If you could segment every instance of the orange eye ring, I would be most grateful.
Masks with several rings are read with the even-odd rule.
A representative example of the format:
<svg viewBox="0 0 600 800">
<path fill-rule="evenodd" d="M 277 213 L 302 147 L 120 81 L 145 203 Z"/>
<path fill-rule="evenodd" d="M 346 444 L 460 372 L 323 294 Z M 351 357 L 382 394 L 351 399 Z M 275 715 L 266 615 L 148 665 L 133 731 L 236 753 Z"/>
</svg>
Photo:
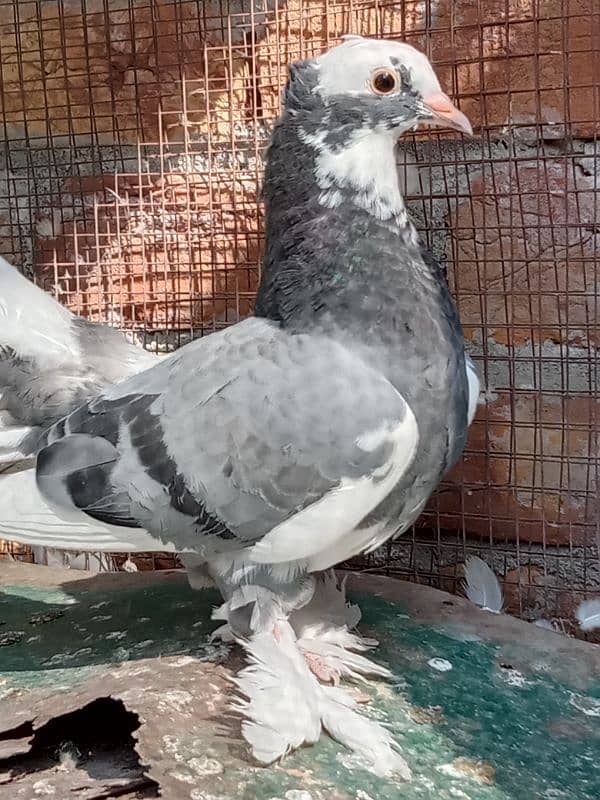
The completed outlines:
<svg viewBox="0 0 600 800">
<path fill-rule="evenodd" d="M 391 95 L 398 87 L 399 83 L 399 79 L 397 75 L 393 70 L 386 68 L 382 68 L 375 71 L 371 77 L 370 82 L 371 90 L 376 94 L 382 96 Z"/>
</svg>

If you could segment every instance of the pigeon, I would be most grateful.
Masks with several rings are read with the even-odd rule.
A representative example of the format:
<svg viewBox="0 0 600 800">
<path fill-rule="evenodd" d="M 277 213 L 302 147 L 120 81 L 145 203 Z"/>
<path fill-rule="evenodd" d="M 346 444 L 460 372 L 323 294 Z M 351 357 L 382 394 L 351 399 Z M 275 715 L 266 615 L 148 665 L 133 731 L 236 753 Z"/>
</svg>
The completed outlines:
<svg viewBox="0 0 600 800">
<path fill-rule="evenodd" d="M 317 58 L 291 64 L 280 115 L 267 152 L 264 185 L 266 243 L 261 284 L 253 317 L 185 346 L 149 368 L 107 388 L 46 430 L 36 444 L 36 468 L 7 476 L 0 499 L 0 534 L 26 543 L 94 551 L 160 550 L 181 553 L 193 579 L 215 583 L 224 600 L 213 616 L 223 622 L 219 633 L 245 648 L 250 664 L 236 677 L 243 734 L 258 762 L 271 763 L 304 743 L 316 742 L 323 728 L 358 755 L 374 773 L 410 778 L 410 771 L 389 731 L 358 712 L 357 702 L 340 681 L 389 676 L 388 670 L 361 655 L 375 644 L 354 631 L 360 616 L 331 570 L 340 561 L 375 548 L 410 528 L 439 482 L 461 455 L 479 386 L 475 372 L 468 367 L 460 323 L 441 268 L 425 255 L 399 190 L 395 151 L 398 138 L 418 125 L 438 124 L 470 134 L 470 123 L 443 92 L 427 57 L 405 43 L 350 37 Z"/>
<path fill-rule="evenodd" d="M 92 323 L 71 313 L 47 293 L 29 281 L 4 259 L 0 256 L 0 492 L 2 485 L 2 474 L 34 468 L 38 439 L 43 431 L 85 402 L 100 393 L 104 387 L 136 373 L 156 363 L 156 356 L 130 343 L 114 328 Z M 112 568 L 112 561 L 104 554 L 62 552 L 33 545 L 34 562 L 105 571 Z"/>
</svg>

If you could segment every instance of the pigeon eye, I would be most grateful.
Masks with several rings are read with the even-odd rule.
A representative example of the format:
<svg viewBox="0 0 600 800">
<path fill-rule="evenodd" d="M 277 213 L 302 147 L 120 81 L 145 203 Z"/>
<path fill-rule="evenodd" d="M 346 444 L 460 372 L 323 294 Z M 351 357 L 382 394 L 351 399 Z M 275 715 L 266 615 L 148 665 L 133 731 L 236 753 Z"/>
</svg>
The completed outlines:
<svg viewBox="0 0 600 800">
<path fill-rule="evenodd" d="M 388 69 L 379 69 L 371 76 L 371 87 L 374 93 L 380 95 L 387 95 L 396 90 L 398 83 L 398 77 L 396 73 Z"/>
</svg>

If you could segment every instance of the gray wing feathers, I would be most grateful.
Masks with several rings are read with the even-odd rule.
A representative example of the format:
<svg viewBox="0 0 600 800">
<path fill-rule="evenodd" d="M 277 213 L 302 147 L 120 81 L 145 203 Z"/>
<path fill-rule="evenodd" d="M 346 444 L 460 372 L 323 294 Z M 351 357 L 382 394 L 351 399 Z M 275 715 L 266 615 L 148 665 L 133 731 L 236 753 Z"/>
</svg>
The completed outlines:
<svg viewBox="0 0 600 800">
<path fill-rule="evenodd" d="M 63 423 L 66 435 L 83 429 L 115 443 L 119 456 L 106 486 L 98 478 L 96 503 L 111 502 L 102 492 L 131 498 L 131 515 L 159 537 L 167 527 L 179 550 L 189 549 L 200 533 L 214 534 L 217 538 L 256 541 L 278 525 L 318 500 L 344 481 L 361 480 L 386 466 L 395 445 L 385 435 L 365 446 L 364 439 L 384 421 L 397 428 L 410 412 L 402 398 L 384 378 L 346 348 L 330 340 L 304 335 L 291 336 L 265 321 L 252 319 L 185 347 L 150 370 L 113 387 Z"/>
</svg>

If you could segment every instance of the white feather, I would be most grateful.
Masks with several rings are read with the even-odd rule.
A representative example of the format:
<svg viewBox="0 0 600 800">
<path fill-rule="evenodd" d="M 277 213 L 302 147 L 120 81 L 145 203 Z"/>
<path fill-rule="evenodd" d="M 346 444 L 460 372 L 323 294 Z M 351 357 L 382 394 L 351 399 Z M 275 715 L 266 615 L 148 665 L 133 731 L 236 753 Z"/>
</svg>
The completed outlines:
<svg viewBox="0 0 600 800">
<path fill-rule="evenodd" d="M 378 776 L 385 778 L 396 776 L 405 781 L 411 781 L 412 774 L 405 760 L 398 751 L 398 745 L 388 731 L 377 722 L 358 713 L 356 703 L 343 688 L 320 686 L 321 698 L 320 709 L 323 726 L 331 736 L 357 755 L 366 768 Z"/>
<path fill-rule="evenodd" d="M 591 631 L 600 628 L 600 598 L 598 599 L 593 599 L 582 602 L 577 608 L 575 614 L 580 626 L 581 630 L 585 632 Z"/>
<path fill-rule="evenodd" d="M 465 579 L 465 593 L 469 600 L 484 610 L 494 613 L 501 613 L 503 606 L 503 596 L 500 584 L 492 569 L 480 558 L 476 556 L 470 556 L 464 565 Z"/>
<path fill-rule="evenodd" d="M 335 626 L 343 626 L 350 630 L 357 627 L 361 619 L 361 612 L 359 606 L 348 602 L 346 595 L 347 576 L 339 583 L 335 570 L 331 569 L 325 572 L 315 575 L 314 589 L 310 602 L 301 608 L 294 610 L 292 617 L 292 624 L 297 633 L 317 620 L 322 624 L 328 623 Z"/>
<path fill-rule="evenodd" d="M 474 363 L 470 357 L 467 355 L 465 356 L 468 385 L 468 425 L 470 426 L 476 413 L 481 389 L 478 375 Z"/>
<path fill-rule="evenodd" d="M 308 668 L 295 640 L 294 632 L 286 620 L 279 620 L 278 625 L 280 640 L 276 640 L 272 633 L 260 633 L 248 640 L 239 640 L 250 658 L 250 664 L 234 680 L 242 695 L 232 707 L 246 718 L 242 725 L 242 733 L 252 749 L 253 756 L 260 762 L 266 764 L 274 762 L 305 743 L 311 744 L 318 740 L 322 726 L 337 740 L 357 755 L 361 762 L 375 774 L 385 777 L 396 775 L 406 780 L 410 780 L 411 774 L 391 734 L 375 721 L 361 716 L 354 701 L 343 688 L 321 686 Z"/>
<path fill-rule="evenodd" d="M 31 282 L 0 256 L 0 345 L 14 350 L 17 355 L 58 371 L 65 366 L 69 372 L 74 368 L 82 368 L 88 363 L 88 353 L 82 353 L 79 340 L 73 331 L 73 323 L 76 317 L 49 294 Z M 90 551 L 90 542 L 84 539 L 91 530 L 92 536 L 97 528 L 91 520 L 79 527 L 81 542 L 74 541 L 72 527 L 64 534 L 71 544 L 63 545 L 58 532 L 60 523 L 46 507 L 35 509 L 34 505 L 39 495 L 35 487 L 21 499 L 16 496 L 12 486 L 5 483 L 9 471 L 22 470 L 25 456 L 20 447 L 22 441 L 33 429 L 21 425 L 6 412 L 0 412 L 0 471 L 2 475 L 0 486 L 0 509 L 7 516 L 0 516 L 0 533 L 13 541 L 36 547 L 34 557 L 35 563 L 64 565 L 74 569 L 113 570 L 114 563 L 100 552 L 94 555 L 79 550 Z M 132 349 L 120 357 L 126 359 L 117 365 L 116 375 L 121 367 L 123 376 L 144 369 L 155 362 L 155 358 L 140 348 Z M 29 473 L 24 491 L 29 491 L 33 473 Z M 102 547 L 102 537 L 93 541 L 94 549 Z M 47 553 L 42 550 L 47 542 L 50 549 Z M 113 550 L 130 549 L 113 546 Z"/>
<path fill-rule="evenodd" d="M 76 340 L 71 331 L 70 326 L 73 315 L 53 298 L 22 275 L 4 259 L 0 255 L 0 342 L 14 350 L 17 354 L 42 358 L 46 364 L 53 362 L 57 364 L 79 360 L 80 355 Z"/>
<path fill-rule="evenodd" d="M 201 590 L 215 587 L 214 582 L 208 571 L 208 566 L 204 558 L 195 554 L 180 554 L 180 560 L 186 568 L 188 580 L 191 588 L 195 590 Z"/>
<path fill-rule="evenodd" d="M 298 646 L 304 654 L 313 654 L 325 660 L 340 676 L 356 680 L 371 675 L 389 679 L 391 675 L 388 669 L 364 657 L 360 653 L 376 647 L 377 640 L 364 638 L 357 632 L 353 631 L 359 623 L 361 616 L 358 606 L 348 603 L 346 599 L 345 589 L 346 579 L 339 585 L 333 569 L 317 577 L 314 594 L 310 602 L 290 614 L 289 620 L 298 638 Z"/>
<path fill-rule="evenodd" d="M 290 626 L 284 622 L 279 625 L 281 638 L 278 643 L 271 632 L 258 633 L 249 640 L 239 640 L 245 649 L 250 663 L 234 680 L 243 696 L 232 706 L 246 718 L 242 725 L 242 733 L 252 749 L 253 756 L 261 763 L 270 764 L 305 743 L 315 743 L 320 737 L 321 723 L 318 702 L 318 684 L 295 644 L 295 637 Z"/>
</svg>

